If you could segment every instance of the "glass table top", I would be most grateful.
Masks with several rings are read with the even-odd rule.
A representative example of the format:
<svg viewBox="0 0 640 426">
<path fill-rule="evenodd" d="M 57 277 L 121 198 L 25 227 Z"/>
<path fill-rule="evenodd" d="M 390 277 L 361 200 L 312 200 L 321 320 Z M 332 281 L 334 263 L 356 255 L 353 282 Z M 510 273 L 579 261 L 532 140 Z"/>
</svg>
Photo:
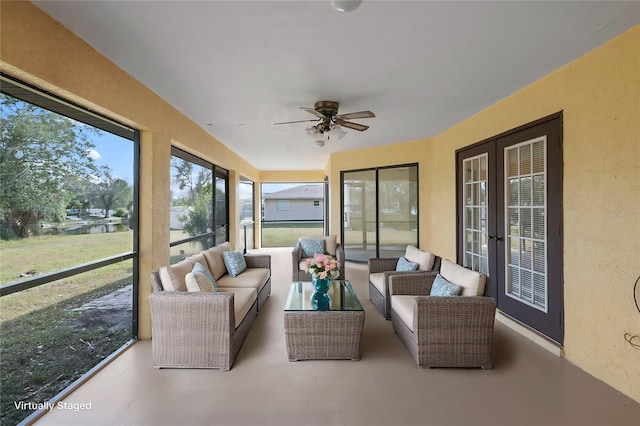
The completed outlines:
<svg viewBox="0 0 640 426">
<path fill-rule="evenodd" d="M 342 311 L 360 311 L 364 310 L 358 298 L 349 281 L 336 280 L 331 282 L 328 290 L 326 294 L 329 296 L 329 310 Z M 313 282 L 292 282 L 284 310 L 287 311 L 306 311 L 323 310 L 318 308 L 316 303 L 313 303 L 314 295 L 317 296 L 313 286 Z"/>
</svg>

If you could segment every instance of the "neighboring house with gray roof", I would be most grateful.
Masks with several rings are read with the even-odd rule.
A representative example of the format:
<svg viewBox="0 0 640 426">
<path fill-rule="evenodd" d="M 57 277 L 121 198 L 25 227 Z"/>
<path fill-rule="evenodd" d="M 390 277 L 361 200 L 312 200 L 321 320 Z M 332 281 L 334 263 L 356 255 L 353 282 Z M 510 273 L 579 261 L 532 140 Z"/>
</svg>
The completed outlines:
<svg viewBox="0 0 640 426">
<path fill-rule="evenodd" d="M 314 221 L 323 220 L 324 205 L 323 190 L 323 184 L 305 184 L 287 189 L 263 195 L 264 210 L 263 211 L 263 220 L 268 221 L 291 220 L 303 220 Z"/>
</svg>

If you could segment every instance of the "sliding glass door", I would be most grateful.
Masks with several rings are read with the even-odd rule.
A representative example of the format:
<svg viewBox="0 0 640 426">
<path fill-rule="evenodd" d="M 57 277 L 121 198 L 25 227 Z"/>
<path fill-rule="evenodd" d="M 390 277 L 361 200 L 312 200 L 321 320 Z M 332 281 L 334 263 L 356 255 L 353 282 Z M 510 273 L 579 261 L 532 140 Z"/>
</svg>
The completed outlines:
<svg viewBox="0 0 640 426">
<path fill-rule="evenodd" d="M 342 216 L 343 220 L 342 239 L 346 260 L 365 261 L 371 257 L 376 257 L 377 244 L 376 209 L 377 198 L 376 193 L 376 170 L 362 170 L 364 171 L 343 172 Z"/>
<path fill-rule="evenodd" d="M 343 221 L 342 240 L 347 260 L 364 262 L 373 257 L 398 257 L 404 254 L 407 244 L 418 245 L 418 169 L 416 164 L 342 172 L 342 215 Z"/>
<path fill-rule="evenodd" d="M 417 219 L 418 205 L 418 191 L 417 166 L 408 166 L 378 169 L 378 257 L 399 257 L 404 255 L 408 244 L 418 246 L 418 223 Z"/>
</svg>

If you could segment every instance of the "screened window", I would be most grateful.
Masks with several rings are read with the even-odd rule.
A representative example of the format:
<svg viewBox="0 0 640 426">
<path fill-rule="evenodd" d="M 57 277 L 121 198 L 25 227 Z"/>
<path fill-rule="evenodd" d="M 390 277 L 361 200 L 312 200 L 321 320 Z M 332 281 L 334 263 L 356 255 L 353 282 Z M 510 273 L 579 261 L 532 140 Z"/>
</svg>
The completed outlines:
<svg viewBox="0 0 640 426">
<path fill-rule="evenodd" d="M 289 183 L 261 183 L 262 205 L 262 216 L 261 220 L 262 226 L 261 247 L 293 247 L 301 236 L 314 237 L 324 235 L 324 183 L 291 182 Z M 317 201 L 320 208 L 315 207 Z"/>
<path fill-rule="evenodd" d="M 23 83 L 2 75 L 0 101 L 1 110 L 0 169 L 0 310 L 0 350 L 3 399 L 0 423 L 16 424 L 31 414 L 32 409 L 18 409 L 12 401 L 32 401 L 35 395 L 41 403 L 65 394 L 64 389 L 75 382 L 86 379 L 85 374 L 137 336 L 137 226 L 138 132 Z"/>
<path fill-rule="evenodd" d="M 227 200 L 228 186 L 227 171 L 182 150 L 172 147 L 171 168 L 170 243 L 170 263 L 176 263 L 184 258 L 217 244 L 228 240 L 228 215 Z"/>
<path fill-rule="evenodd" d="M 254 183 L 247 179 L 241 178 L 239 182 L 239 230 L 240 234 L 238 239 L 237 250 L 244 250 L 255 248 L 254 211 Z"/>
</svg>

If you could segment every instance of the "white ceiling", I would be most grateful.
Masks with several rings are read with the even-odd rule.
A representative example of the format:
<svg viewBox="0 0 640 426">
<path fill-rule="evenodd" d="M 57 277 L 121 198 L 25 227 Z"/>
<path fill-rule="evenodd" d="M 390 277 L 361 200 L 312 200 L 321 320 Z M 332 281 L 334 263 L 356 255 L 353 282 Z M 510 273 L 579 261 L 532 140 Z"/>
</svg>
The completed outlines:
<svg viewBox="0 0 640 426">
<path fill-rule="evenodd" d="M 328 0 L 321 1 L 38 1 L 34 3 L 260 170 L 323 170 L 330 153 L 432 137 L 640 23 L 640 3 L 604 1 L 525 2 L 521 1 L 364 1 L 357 10 L 345 14 L 332 9 Z M 274 126 L 274 122 L 313 119 L 312 115 L 298 107 L 312 107 L 317 100 L 340 101 L 339 114 L 370 109 L 377 117 L 353 121 L 371 126 L 365 133 L 352 130 L 341 140 L 329 142 L 319 150 L 304 130 L 313 122 Z"/>
</svg>

